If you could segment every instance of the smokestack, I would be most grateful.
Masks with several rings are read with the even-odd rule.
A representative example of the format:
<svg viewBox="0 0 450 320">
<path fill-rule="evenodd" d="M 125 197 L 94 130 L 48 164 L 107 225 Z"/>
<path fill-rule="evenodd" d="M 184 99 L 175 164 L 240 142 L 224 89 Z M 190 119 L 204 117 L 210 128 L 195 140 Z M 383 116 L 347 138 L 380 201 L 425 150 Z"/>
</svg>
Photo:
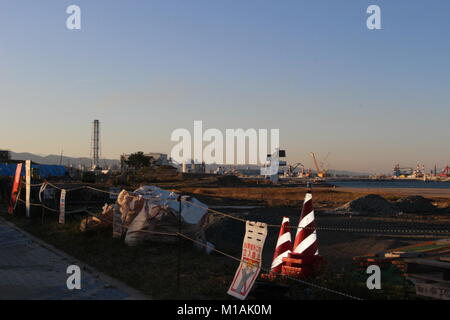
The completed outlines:
<svg viewBox="0 0 450 320">
<path fill-rule="evenodd" d="M 92 167 L 95 169 L 99 167 L 100 153 L 100 124 L 99 120 L 94 120 L 92 129 L 91 150 Z"/>
</svg>

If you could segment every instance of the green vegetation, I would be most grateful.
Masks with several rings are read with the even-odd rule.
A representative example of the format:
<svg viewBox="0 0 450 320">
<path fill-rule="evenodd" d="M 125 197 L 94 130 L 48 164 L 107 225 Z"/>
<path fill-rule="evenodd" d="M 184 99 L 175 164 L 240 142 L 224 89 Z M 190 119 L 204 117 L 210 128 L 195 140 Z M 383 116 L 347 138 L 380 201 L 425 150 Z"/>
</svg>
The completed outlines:
<svg viewBox="0 0 450 320">
<path fill-rule="evenodd" d="M 148 167 L 150 167 L 152 158 L 145 156 L 143 152 L 140 151 L 135 153 L 131 154 L 125 162 L 130 168 L 138 169 Z"/>
</svg>

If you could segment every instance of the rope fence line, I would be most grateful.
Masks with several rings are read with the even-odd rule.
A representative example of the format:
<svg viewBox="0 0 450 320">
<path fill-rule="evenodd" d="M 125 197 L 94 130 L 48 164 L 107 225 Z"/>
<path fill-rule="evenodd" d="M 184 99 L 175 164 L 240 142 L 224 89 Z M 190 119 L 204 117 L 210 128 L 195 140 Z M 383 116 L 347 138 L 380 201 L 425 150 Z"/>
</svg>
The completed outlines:
<svg viewBox="0 0 450 320">
<path fill-rule="evenodd" d="M 282 276 L 286 278 L 300 283 L 308 286 L 316 288 L 321 290 L 326 291 L 342 296 L 352 299 L 358 300 L 362 300 L 362 299 L 355 296 L 325 287 L 303 280 L 284 275 L 282 275 Z M 243 260 L 217 249 L 213 248 L 210 248 L 214 251 L 218 253 L 236 261 L 241 262 L 247 263 L 247 261 Z M 206 247 L 208 245 L 202 242 L 191 238 L 181 233 L 176 233 L 180 236 L 186 239 L 203 246 Z M 271 272 L 271 270 L 263 267 L 260 269 L 266 272 Z M 275 273 L 276 275 L 280 275 L 282 274 L 280 273 Z"/>
<path fill-rule="evenodd" d="M 179 236 L 192 242 L 202 246 L 210 249 L 215 252 L 235 261 L 247 263 L 246 261 L 236 257 L 218 249 L 209 246 L 205 243 L 201 241 L 192 238 L 180 232 L 172 233 L 167 233 L 155 231 L 147 230 L 136 230 L 136 232 L 140 232 L 144 233 L 161 235 L 172 236 Z M 284 275 L 283 277 L 308 286 L 313 287 L 317 289 L 325 291 L 348 298 L 356 300 L 361 300 L 363 299 L 342 292 L 318 285 L 314 283 Z M 88 210 L 83 210 L 88 214 L 102 221 L 114 224 L 114 221 L 105 218 Z M 53 212 L 58 212 L 60 211 L 48 207 L 42 204 L 30 203 L 30 205 L 35 206 L 39 206 L 44 208 Z M 123 224 L 118 225 L 126 230 L 130 227 Z M 266 272 L 271 272 L 271 270 L 263 267 L 260 269 Z M 21 199 L 17 199 L 22 202 L 25 203 L 25 201 Z M 281 273 L 276 273 L 276 275 L 281 275 Z M 86 220 L 86 225 L 88 223 Z"/>
<path fill-rule="evenodd" d="M 169 233 L 156 231 L 150 230 L 136 230 L 132 232 L 138 232 L 154 234 L 161 235 L 176 236 L 179 234 L 175 233 Z M 87 210 L 85 210 L 86 213 L 102 221 L 107 222 L 112 224 L 116 224 L 112 221 L 98 215 Z M 122 228 L 126 229 L 130 229 L 128 228 L 130 227 L 123 224 L 118 225 Z"/>
<path fill-rule="evenodd" d="M 316 227 L 317 230 L 329 231 L 358 232 L 370 233 L 377 232 L 400 233 L 433 233 L 450 234 L 450 230 L 420 230 L 398 229 L 376 229 L 354 228 L 322 227 Z M 151 234 L 171 236 L 178 236 L 211 250 L 221 255 L 238 262 L 242 262 L 246 263 L 246 261 L 210 246 L 203 242 L 192 238 L 180 232 L 173 233 L 169 233 L 147 230 L 135 230 L 139 232 Z M 351 299 L 358 300 L 362 300 L 361 298 L 342 292 L 332 289 L 307 281 L 289 276 L 281 275 L 285 278 L 310 287 Z M 196 204 L 183 199 L 178 200 L 172 199 L 167 199 L 163 201 L 179 202 L 180 201 L 188 203 L 193 206 L 209 211 L 211 213 L 219 215 L 238 221 L 245 223 L 248 220 L 236 216 Z M 65 189 L 68 192 L 78 190 L 87 189 L 117 196 L 119 193 L 104 190 L 85 185 L 69 189 Z M 114 222 L 90 211 L 86 209 L 82 210 L 91 216 L 108 223 L 114 224 Z M 52 212 L 58 213 L 60 210 L 54 209 L 42 204 L 34 203 L 30 203 L 31 206 L 41 207 Z M 34 187 L 41 186 L 46 182 L 50 186 L 56 189 L 62 190 L 65 188 L 61 188 L 45 180 L 43 183 L 30 185 Z M 267 227 L 276 228 L 280 228 L 282 225 L 272 224 L 267 224 Z M 300 227 L 290 226 L 289 229 L 309 229 L 309 227 Z M 69 214 L 79 212 L 79 210 L 75 210 L 71 211 L 67 211 L 64 213 Z M 119 224 L 120 228 L 129 229 L 129 226 Z M 271 270 L 263 267 L 260 269 L 266 272 L 271 272 Z M 23 200 L 19 198 L 17 200 L 23 203 L 27 203 Z M 276 273 L 277 276 L 282 274 Z"/>
<path fill-rule="evenodd" d="M 65 189 L 67 193 L 68 192 L 86 189 L 93 189 L 91 190 L 102 192 L 110 194 L 118 195 L 118 193 L 114 193 L 109 191 L 104 190 L 95 188 L 90 186 L 84 185 L 85 186 L 76 187 L 69 189 Z M 61 188 L 47 181 L 44 181 L 50 186 L 54 188 L 59 190 L 63 190 L 65 188 Z"/>
<path fill-rule="evenodd" d="M 247 263 L 247 261 L 238 258 L 232 255 L 218 249 L 209 246 L 205 243 L 192 238 L 184 234 L 179 232 L 173 233 L 167 233 L 148 230 L 135 230 L 138 232 L 153 234 L 172 236 L 179 236 L 185 239 L 209 249 L 217 253 L 235 261 L 239 262 Z M 305 280 L 299 279 L 284 275 L 282 275 L 285 278 L 299 283 L 304 285 L 328 292 L 351 299 L 358 300 L 364 300 L 360 298 L 343 292 L 342 292 L 319 285 Z M 102 221 L 114 224 L 114 222 L 107 219 L 87 210 L 83 210 L 88 214 Z M 53 212 L 59 212 L 59 211 L 48 207 L 42 204 L 30 203 L 30 205 L 35 206 L 42 207 Z M 266 272 L 271 272 L 271 270 L 263 267 L 260 269 Z M 129 226 L 121 224 L 120 225 L 121 228 L 129 229 Z M 25 203 L 25 201 L 21 199 L 17 199 L 21 202 Z M 281 277 L 281 273 L 275 273 L 275 275 L 280 275 Z"/>
<path fill-rule="evenodd" d="M 236 261 L 240 263 L 241 262 L 247 263 L 246 261 L 213 247 L 212 248 L 205 243 L 201 241 L 192 238 L 180 232 L 172 233 L 165 233 L 147 230 L 138 230 L 135 232 L 139 232 L 153 234 L 159 234 L 173 236 L 179 236 L 192 242 L 202 246 L 220 254 L 228 258 Z M 312 287 L 346 297 L 352 299 L 359 300 L 363 299 L 342 292 L 325 287 L 315 284 L 311 282 L 283 275 L 283 277 L 300 283 Z M 87 213 L 105 222 L 114 223 L 114 222 L 99 216 L 93 213 L 86 210 Z M 260 269 L 266 272 L 271 272 L 271 270 L 263 267 Z M 122 224 L 119 225 L 123 228 L 129 229 L 129 227 Z M 277 275 L 281 275 L 281 273 L 274 273 Z"/>
<path fill-rule="evenodd" d="M 30 205 L 32 206 L 45 208 L 45 209 L 59 214 L 60 210 L 51 208 L 43 204 L 39 203 L 31 203 L 30 201 Z M 67 214 L 77 213 L 81 211 L 79 210 L 73 210 L 71 211 L 65 211 L 66 215 Z M 17 200 L 25 204 L 26 204 L 26 201 L 22 199 L 18 198 Z"/>
<path fill-rule="evenodd" d="M 450 230 L 443 230 L 435 229 L 437 230 L 419 229 L 387 229 L 365 228 L 350 228 L 338 226 L 336 227 L 310 227 L 290 226 L 287 228 L 296 230 L 301 229 L 313 229 L 322 231 L 343 232 L 366 233 L 390 234 L 394 233 L 407 234 L 418 234 L 425 235 L 429 234 L 444 235 L 450 235 Z M 214 214 L 220 215 L 246 224 L 246 219 L 237 217 L 227 213 L 222 212 L 181 199 L 182 202 L 185 202 L 191 205 L 208 211 Z M 89 186 L 81 186 L 70 189 L 65 189 L 68 192 L 76 190 L 87 189 L 117 196 L 120 194 L 118 193 L 96 188 Z M 277 224 L 267 224 L 267 228 L 281 228 L 281 225 Z M 65 188 L 60 188 L 52 183 L 45 181 L 50 186 L 56 189 L 62 190 Z M 179 202 L 179 200 L 171 199 L 167 199 L 163 201 Z M 47 209 L 58 212 L 58 210 L 52 209 L 47 207 Z M 36 185 L 42 185 L 42 183 Z"/>
<path fill-rule="evenodd" d="M 289 226 L 288 229 L 312 229 L 326 231 L 339 231 L 348 232 L 371 233 L 377 232 L 382 233 L 423 233 L 430 234 L 428 233 L 437 234 L 450 234 L 450 230 L 438 230 L 402 229 L 378 229 L 356 228 L 328 227 L 311 227 Z M 248 220 L 242 218 L 236 217 L 230 214 L 227 214 L 207 207 L 201 206 L 191 202 L 182 199 L 181 202 L 186 202 L 194 206 L 210 211 L 211 213 L 221 215 L 244 223 Z M 282 225 L 272 224 L 267 224 L 267 227 L 275 228 L 279 229 Z M 177 201 L 175 200 L 169 200 L 167 201 Z"/>
</svg>

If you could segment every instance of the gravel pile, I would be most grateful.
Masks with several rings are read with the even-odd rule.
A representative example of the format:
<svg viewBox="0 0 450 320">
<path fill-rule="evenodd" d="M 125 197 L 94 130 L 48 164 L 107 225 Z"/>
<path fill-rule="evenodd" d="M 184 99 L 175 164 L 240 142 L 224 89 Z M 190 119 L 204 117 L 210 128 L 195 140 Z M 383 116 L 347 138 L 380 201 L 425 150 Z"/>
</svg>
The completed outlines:
<svg viewBox="0 0 450 320">
<path fill-rule="evenodd" d="M 400 199 L 396 202 L 397 207 L 404 213 L 436 213 L 439 209 L 433 205 L 431 199 L 428 199 L 421 196 L 409 196 L 404 198 Z"/>
<path fill-rule="evenodd" d="M 349 202 L 335 210 L 337 212 L 352 213 L 368 215 L 393 215 L 398 214 L 401 210 L 394 204 L 390 202 L 384 198 L 378 195 L 374 194 L 370 194 Z"/>
</svg>

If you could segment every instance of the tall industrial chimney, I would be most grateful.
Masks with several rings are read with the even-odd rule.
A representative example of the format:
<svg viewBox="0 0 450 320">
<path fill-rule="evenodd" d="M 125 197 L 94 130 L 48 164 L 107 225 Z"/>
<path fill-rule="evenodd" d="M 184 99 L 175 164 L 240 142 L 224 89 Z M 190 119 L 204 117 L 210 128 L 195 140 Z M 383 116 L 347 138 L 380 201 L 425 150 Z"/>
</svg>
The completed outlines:
<svg viewBox="0 0 450 320">
<path fill-rule="evenodd" d="M 100 124 L 99 120 L 94 120 L 92 129 L 91 150 L 92 168 L 95 169 L 99 168 L 100 156 Z"/>
</svg>

